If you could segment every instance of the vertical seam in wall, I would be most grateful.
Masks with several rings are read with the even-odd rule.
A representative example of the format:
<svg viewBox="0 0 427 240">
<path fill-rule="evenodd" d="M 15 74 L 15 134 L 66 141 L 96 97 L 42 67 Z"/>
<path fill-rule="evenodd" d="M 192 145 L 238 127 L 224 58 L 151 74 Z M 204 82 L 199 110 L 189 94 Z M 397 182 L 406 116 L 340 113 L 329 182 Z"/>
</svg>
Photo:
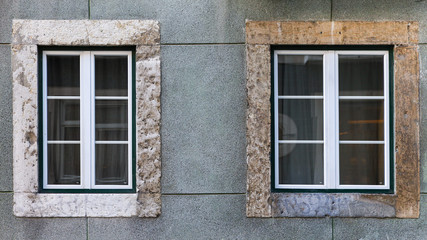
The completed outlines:
<svg viewBox="0 0 427 240">
<path fill-rule="evenodd" d="M 330 21 L 334 20 L 333 19 L 333 0 L 329 0 L 331 1 L 330 6 Z"/>
<path fill-rule="evenodd" d="M 332 232 L 331 230 L 332 235 L 331 239 L 334 240 L 334 218 L 330 218 L 332 219 Z"/>
<path fill-rule="evenodd" d="M 88 217 L 86 217 L 86 239 L 88 240 L 89 239 L 88 230 Z"/>
<path fill-rule="evenodd" d="M 90 10 L 90 0 L 88 0 L 88 19 L 91 19 Z"/>
</svg>

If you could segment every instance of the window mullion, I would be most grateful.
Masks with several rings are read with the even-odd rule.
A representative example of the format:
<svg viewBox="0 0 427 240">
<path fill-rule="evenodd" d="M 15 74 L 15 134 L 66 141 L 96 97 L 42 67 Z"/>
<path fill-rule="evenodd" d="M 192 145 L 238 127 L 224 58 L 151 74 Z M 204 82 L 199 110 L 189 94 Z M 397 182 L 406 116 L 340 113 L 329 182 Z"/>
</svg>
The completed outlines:
<svg viewBox="0 0 427 240">
<path fill-rule="evenodd" d="M 91 185 L 91 180 L 90 175 L 91 169 L 90 162 L 92 149 L 91 144 L 91 123 L 90 119 L 91 115 L 91 80 L 90 82 L 91 74 L 91 57 L 89 51 L 83 51 L 81 58 L 81 63 L 80 67 L 81 71 L 80 84 L 80 89 L 81 97 L 80 99 L 81 113 L 81 170 L 82 174 L 81 175 L 83 188 L 90 189 Z"/>
<path fill-rule="evenodd" d="M 92 189 L 94 188 L 95 184 L 95 53 L 91 51 L 90 56 L 90 77 L 89 81 L 90 85 L 90 92 L 89 101 L 88 101 L 91 108 L 89 121 L 91 126 L 90 131 L 90 140 L 91 152 L 90 157 L 88 161 L 90 165 L 90 185 Z"/>
<path fill-rule="evenodd" d="M 48 164 L 47 139 L 48 141 L 47 134 L 47 94 L 47 61 L 46 52 L 43 52 L 43 70 L 42 68 L 43 74 L 43 83 L 42 88 L 43 98 L 43 102 L 42 104 L 43 108 L 42 110 L 43 114 L 42 119 L 43 117 L 43 150 L 42 150 L 44 154 L 43 157 L 43 188 L 46 188 L 48 183 Z"/>
<path fill-rule="evenodd" d="M 334 128 L 334 134 L 332 137 L 334 140 L 334 159 L 333 157 L 332 161 L 334 164 L 334 188 L 338 188 L 340 183 L 340 172 L 339 165 L 340 161 L 339 156 L 339 121 L 339 70 L 338 53 L 334 50 L 333 56 L 334 78 L 333 76 L 334 84 L 334 95 L 333 93 L 334 101 L 334 120 L 333 124 Z"/>
<path fill-rule="evenodd" d="M 324 156 L 325 180 L 326 188 L 330 189 L 335 188 L 336 184 L 336 156 L 336 152 L 337 138 L 336 140 L 337 132 L 337 121 L 336 117 L 337 94 L 336 79 L 335 56 L 333 51 L 328 51 L 324 56 L 324 107 L 325 111 L 324 118 L 324 133 L 325 131 L 324 140 L 324 149 L 325 147 Z"/>
</svg>

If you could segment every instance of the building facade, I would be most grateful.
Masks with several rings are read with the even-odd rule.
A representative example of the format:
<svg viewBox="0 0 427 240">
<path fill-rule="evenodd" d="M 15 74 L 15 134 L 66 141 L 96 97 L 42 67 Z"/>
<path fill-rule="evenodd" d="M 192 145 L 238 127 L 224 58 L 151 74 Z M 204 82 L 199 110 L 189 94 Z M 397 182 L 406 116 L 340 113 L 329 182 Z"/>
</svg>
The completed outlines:
<svg viewBox="0 0 427 240">
<path fill-rule="evenodd" d="M 100 1 L 96 0 L 60 1 L 19 1 L 0 1 L 0 128 L 0 239 L 425 239 L 427 232 L 427 178 L 423 171 L 426 165 L 426 123 L 424 119 L 427 112 L 425 79 L 427 48 L 427 3 L 420 1 L 279 0 L 191 1 Z M 390 157 L 388 192 L 340 191 L 331 192 L 277 191 L 273 187 L 271 156 L 271 87 L 274 71 L 272 50 L 277 46 L 290 50 L 340 51 L 345 50 L 360 51 L 378 47 L 393 56 L 389 64 L 391 79 L 389 87 L 395 91 L 387 98 L 393 103 L 388 112 L 393 127 L 387 132 L 394 137 L 388 138 Z M 39 114 L 40 95 L 39 78 L 42 71 L 37 64 L 42 62 L 40 45 L 47 51 L 67 51 L 101 51 L 114 47 L 133 46 L 135 81 L 135 125 L 135 146 L 135 166 L 129 171 L 135 173 L 132 193 L 102 193 L 43 192 L 40 162 Z"/>
</svg>

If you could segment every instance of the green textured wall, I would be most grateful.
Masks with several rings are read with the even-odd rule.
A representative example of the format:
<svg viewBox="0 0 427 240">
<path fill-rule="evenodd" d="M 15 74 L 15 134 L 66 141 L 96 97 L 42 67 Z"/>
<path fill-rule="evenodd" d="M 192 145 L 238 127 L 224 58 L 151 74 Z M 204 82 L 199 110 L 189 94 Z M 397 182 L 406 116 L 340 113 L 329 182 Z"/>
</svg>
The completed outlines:
<svg viewBox="0 0 427 240">
<path fill-rule="evenodd" d="M 417 0 L 253 0 L 57 0 L 0 0 L 0 211 L 0 239 L 198 239 L 202 238 L 229 239 L 427 239 L 427 174 L 421 173 L 421 215 L 419 219 L 341 219 L 337 218 L 277 219 L 254 219 L 245 217 L 246 156 L 245 149 L 245 111 L 246 107 L 244 35 L 245 19 L 258 20 L 414 20 L 420 21 L 421 94 L 421 160 L 422 170 L 427 169 L 427 102 L 427 54 L 427 2 Z M 162 98 L 162 216 L 154 219 L 124 218 L 51 218 L 37 219 L 15 218 L 12 213 L 12 99 L 10 58 L 11 22 L 13 18 L 20 19 L 153 19 L 161 22 Z"/>
</svg>

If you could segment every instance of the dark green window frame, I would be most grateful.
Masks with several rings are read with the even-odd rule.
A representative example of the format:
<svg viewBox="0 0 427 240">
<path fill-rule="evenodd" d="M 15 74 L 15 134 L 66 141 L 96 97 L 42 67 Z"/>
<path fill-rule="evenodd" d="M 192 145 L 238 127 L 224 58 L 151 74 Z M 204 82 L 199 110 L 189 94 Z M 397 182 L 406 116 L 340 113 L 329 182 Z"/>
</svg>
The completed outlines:
<svg viewBox="0 0 427 240">
<path fill-rule="evenodd" d="M 37 46 L 38 54 L 38 129 L 38 145 L 39 153 L 38 157 L 39 171 L 38 177 L 39 185 L 38 192 L 41 193 L 136 193 L 136 97 L 135 99 L 136 93 L 136 47 L 134 46 L 101 47 L 97 46 L 91 47 L 82 46 L 80 47 L 62 46 L 41 46 Z M 43 176 L 44 172 L 43 159 L 45 153 L 43 151 L 43 97 L 43 51 L 132 51 L 132 98 L 132 118 L 131 122 L 133 131 L 132 132 L 132 140 L 131 167 L 132 171 L 131 175 L 132 181 L 132 189 L 47 189 L 43 188 Z"/>
<path fill-rule="evenodd" d="M 392 194 L 395 192 L 394 155 L 394 89 L 394 64 L 393 52 L 394 46 L 386 45 L 271 45 L 270 48 L 271 70 L 271 93 L 270 97 L 271 109 L 271 149 L 270 153 L 271 173 L 271 192 L 316 193 L 369 193 Z M 275 187 L 275 171 L 275 124 L 274 85 L 274 68 L 275 64 L 274 59 L 274 52 L 278 50 L 299 50 L 303 51 L 316 50 L 345 51 L 376 51 L 374 50 L 388 51 L 389 61 L 389 92 L 388 90 L 389 98 L 389 150 L 388 148 L 389 156 L 389 178 L 390 187 L 387 189 L 310 189 L 280 189 Z"/>
</svg>

